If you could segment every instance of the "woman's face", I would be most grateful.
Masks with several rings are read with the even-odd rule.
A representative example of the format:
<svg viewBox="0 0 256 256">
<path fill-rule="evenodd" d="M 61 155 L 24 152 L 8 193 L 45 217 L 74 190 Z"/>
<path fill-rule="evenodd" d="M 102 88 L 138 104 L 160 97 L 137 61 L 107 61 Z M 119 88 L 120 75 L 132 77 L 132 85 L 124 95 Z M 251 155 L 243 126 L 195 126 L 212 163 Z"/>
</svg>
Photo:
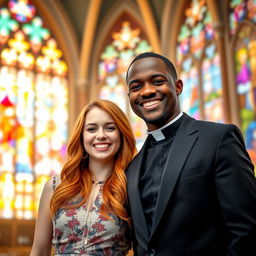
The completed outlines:
<svg viewBox="0 0 256 256">
<path fill-rule="evenodd" d="M 118 128 L 116 124 L 110 115 L 105 111 L 97 107 L 95 107 L 89 111 L 86 116 L 84 125 L 83 134 L 83 141 L 84 147 L 89 156 L 89 160 L 95 160 L 100 162 L 107 163 L 114 160 L 114 157 L 118 151 L 120 147 L 121 143 L 120 133 Z"/>
</svg>

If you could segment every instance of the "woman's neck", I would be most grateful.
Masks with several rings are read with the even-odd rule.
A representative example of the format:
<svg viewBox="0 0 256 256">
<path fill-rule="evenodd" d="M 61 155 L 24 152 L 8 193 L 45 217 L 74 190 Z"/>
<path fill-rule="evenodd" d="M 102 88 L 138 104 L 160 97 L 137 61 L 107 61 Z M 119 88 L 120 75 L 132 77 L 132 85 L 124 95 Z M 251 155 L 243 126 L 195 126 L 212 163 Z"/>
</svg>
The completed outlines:
<svg viewBox="0 0 256 256">
<path fill-rule="evenodd" d="M 89 170 L 91 171 L 92 175 L 92 179 L 95 181 L 105 181 L 110 176 L 113 171 L 114 166 L 113 162 L 109 163 L 104 163 L 90 159 L 89 162 Z"/>
</svg>

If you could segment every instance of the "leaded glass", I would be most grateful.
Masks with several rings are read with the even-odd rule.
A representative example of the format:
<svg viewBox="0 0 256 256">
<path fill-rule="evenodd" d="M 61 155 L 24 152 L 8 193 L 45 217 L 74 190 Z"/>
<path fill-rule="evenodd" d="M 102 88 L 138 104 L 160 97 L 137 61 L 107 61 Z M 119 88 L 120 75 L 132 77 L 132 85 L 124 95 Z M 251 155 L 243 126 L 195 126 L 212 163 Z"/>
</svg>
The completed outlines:
<svg viewBox="0 0 256 256">
<path fill-rule="evenodd" d="M 203 59 L 202 68 L 203 90 L 204 109 L 205 115 L 205 120 L 212 120 L 220 122 L 223 122 L 223 109 L 222 85 L 220 65 L 220 59 L 215 44 L 211 44 L 206 47 L 205 52 L 205 58 Z"/>
<path fill-rule="evenodd" d="M 256 164 L 256 115 L 255 117 L 256 109 L 256 32 L 255 28 L 256 18 L 256 2 L 252 0 L 245 1 L 242 0 L 238 1 L 230 1 L 230 32 L 236 39 L 234 50 L 236 78 L 236 84 L 240 113 L 241 127 L 245 137 L 246 147 L 255 166 Z"/>
<path fill-rule="evenodd" d="M 205 47 L 206 40 L 211 40 L 214 36 L 214 31 L 212 27 L 211 18 L 210 14 L 208 11 L 205 0 L 192 0 L 190 8 L 186 9 L 185 14 L 185 20 L 181 27 L 180 33 L 178 37 L 177 58 L 179 64 L 187 54 L 192 53 L 196 58 L 200 58 L 204 45 Z"/>
<path fill-rule="evenodd" d="M 191 58 L 188 58 L 182 62 L 182 71 L 180 75 L 180 77 L 182 80 L 184 84 L 183 90 L 181 96 L 180 94 L 181 107 L 182 111 L 186 112 L 192 116 L 197 119 L 200 117 L 199 100 L 199 93 L 198 82 L 199 84 L 198 78 L 198 74 L 197 69 L 193 62 Z"/>
<path fill-rule="evenodd" d="M 223 111 L 222 87 L 220 63 L 219 56 L 216 47 L 216 38 L 212 23 L 213 25 L 212 19 L 207 7 L 205 0 L 191 0 L 189 8 L 185 10 L 185 15 L 183 24 L 181 26 L 177 44 L 177 60 L 181 78 L 184 83 L 183 91 L 180 97 L 181 101 L 182 110 L 187 112 L 194 117 L 198 119 L 201 118 L 210 120 L 224 122 Z"/>
<path fill-rule="evenodd" d="M 68 68 L 62 57 L 62 53 L 53 37 L 38 14 L 35 7 L 30 1 L 10 0 L 7 6 L 0 9 L 0 217 L 7 218 L 31 218 L 35 217 L 42 188 L 45 182 L 52 174 L 60 172 L 65 152 L 67 137 L 67 74 Z"/>
<path fill-rule="evenodd" d="M 132 27 L 129 21 L 124 21 L 119 31 L 115 31 L 111 33 L 112 42 L 105 46 L 104 50 L 101 54 L 98 66 L 98 77 L 100 90 L 99 91 L 99 98 L 108 99 L 118 104 L 129 117 L 134 130 L 138 148 L 140 147 L 145 137 L 145 126 L 142 120 L 135 116 L 129 106 L 127 94 L 127 90 L 125 80 L 125 76 L 127 68 L 132 58 L 136 55 L 143 52 L 153 50 L 141 32 L 141 28 L 137 27 L 136 28 Z"/>
</svg>

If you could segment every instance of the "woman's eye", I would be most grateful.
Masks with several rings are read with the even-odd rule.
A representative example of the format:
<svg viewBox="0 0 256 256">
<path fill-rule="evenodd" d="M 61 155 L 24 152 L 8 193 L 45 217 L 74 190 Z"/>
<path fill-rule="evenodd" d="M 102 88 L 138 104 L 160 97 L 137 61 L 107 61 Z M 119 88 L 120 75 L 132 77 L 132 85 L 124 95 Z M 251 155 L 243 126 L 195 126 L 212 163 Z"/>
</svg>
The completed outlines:
<svg viewBox="0 0 256 256">
<path fill-rule="evenodd" d="M 109 131 L 114 131 L 115 129 L 115 127 L 113 126 L 109 126 L 111 127 L 107 127 L 106 130 Z"/>
<path fill-rule="evenodd" d="M 96 130 L 96 128 L 92 127 L 88 128 L 87 127 L 86 131 L 91 132 L 95 132 Z"/>
</svg>

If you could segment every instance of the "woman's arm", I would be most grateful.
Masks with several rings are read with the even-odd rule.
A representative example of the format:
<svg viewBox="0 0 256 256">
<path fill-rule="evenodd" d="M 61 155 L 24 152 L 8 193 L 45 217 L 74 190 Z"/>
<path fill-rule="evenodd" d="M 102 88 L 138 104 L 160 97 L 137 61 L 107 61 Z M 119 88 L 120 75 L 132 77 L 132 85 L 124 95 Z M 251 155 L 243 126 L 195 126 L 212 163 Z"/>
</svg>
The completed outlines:
<svg viewBox="0 0 256 256">
<path fill-rule="evenodd" d="M 52 242 L 53 230 L 52 221 L 50 213 L 50 202 L 53 192 L 52 183 L 52 179 L 45 184 L 40 200 L 38 216 L 36 223 L 34 238 L 32 249 L 30 255 L 31 256 L 47 256 L 51 255 L 51 246 Z"/>
</svg>

